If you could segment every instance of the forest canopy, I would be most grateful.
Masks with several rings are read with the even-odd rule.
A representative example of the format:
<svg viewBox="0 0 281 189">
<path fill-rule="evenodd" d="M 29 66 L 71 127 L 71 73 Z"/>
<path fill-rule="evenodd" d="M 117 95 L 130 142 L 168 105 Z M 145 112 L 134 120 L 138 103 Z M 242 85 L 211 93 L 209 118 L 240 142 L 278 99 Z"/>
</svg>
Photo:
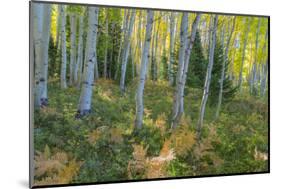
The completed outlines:
<svg viewBox="0 0 281 189">
<path fill-rule="evenodd" d="M 268 47 L 269 41 L 268 18 L 259 16 L 228 15 L 211 13 L 181 12 L 96 6 L 54 4 L 31 2 L 31 59 L 33 79 L 32 83 L 34 110 L 34 185 L 45 185 L 79 183 L 88 183 L 112 181 L 190 176 L 264 172 L 268 172 L 268 88 L 269 56 Z"/>
</svg>

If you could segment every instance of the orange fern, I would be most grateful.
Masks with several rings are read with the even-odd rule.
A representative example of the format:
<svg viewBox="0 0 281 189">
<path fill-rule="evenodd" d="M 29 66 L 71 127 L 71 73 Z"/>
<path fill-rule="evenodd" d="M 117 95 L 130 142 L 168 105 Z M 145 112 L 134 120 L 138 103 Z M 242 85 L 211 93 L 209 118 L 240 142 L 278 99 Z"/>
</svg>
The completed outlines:
<svg viewBox="0 0 281 189">
<path fill-rule="evenodd" d="M 37 154 L 35 157 L 35 176 L 37 177 L 35 180 L 35 185 L 39 185 L 60 184 L 67 184 L 71 182 L 74 176 L 76 176 L 83 162 L 77 161 L 74 159 L 70 161 L 68 155 L 64 152 L 57 152 L 52 155 L 49 147 L 46 145 L 44 152 L 37 152 Z"/>
</svg>

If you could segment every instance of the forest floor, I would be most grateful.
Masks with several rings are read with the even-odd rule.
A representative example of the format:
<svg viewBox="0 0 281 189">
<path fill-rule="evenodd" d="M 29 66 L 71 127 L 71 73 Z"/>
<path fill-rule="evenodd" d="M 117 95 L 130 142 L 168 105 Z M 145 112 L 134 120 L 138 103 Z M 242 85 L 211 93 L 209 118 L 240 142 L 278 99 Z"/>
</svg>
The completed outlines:
<svg viewBox="0 0 281 189">
<path fill-rule="evenodd" d="M 120 180 L 171 177 L 258 172 L 268 171 L 268 110 L 267 99 L 261 99 L 244 95 L 239 95 L 229 103 L 223 105 L 219 118 L 214 121 L 215 107 L 207 106 L 201 142 L 195 140 L 195 131 L 202 95 L 202 91 L 198 89 L 188 88 L 185 98 L 185 114 L 180 122 L 179 126 L 174 132 L 170 132 L 170 121 L 173 99 L 173 88 L 168 86 L 167 82 L 161 81 L 153 82 L 148 80 L 145 85 L 144 108 L 144 125 L 140 132 L 134 132 L 136 81 L 131 82 L 127 88 L 125 96 L 121 96 L 118 84 L 113 81 L 100 79 L 95 83 L 91 115 L 81 119 L 75 119 L 79 97 L 79 91 L 75 87 L 64 90 L 60 90 L 58 80 L 49 80 L 49 106 L 35 113 L 34 135 L 36 155 L 35 160 L 35 181 L 37 185 L 55 183 L 59 184 L 115 181 Z"/>
</svg>

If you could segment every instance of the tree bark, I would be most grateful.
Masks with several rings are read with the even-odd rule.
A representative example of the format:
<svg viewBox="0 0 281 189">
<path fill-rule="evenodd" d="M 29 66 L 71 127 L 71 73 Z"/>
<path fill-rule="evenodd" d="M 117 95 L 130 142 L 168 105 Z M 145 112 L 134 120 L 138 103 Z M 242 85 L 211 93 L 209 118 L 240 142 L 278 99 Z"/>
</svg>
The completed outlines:
<svg viewBox="0 0 281 189">
<path fill-rule="evenodd" d="M 69 74 L 70 78 L 69 79 L 69 84 L 72 85 L 74 84 L 74 69 L 76 62 L 76 17 L 73 13 L 70 17 L 70 28 L 71 26 L 70 33 L 71 40 L 70 51 L 70 59 Z"/>
<path fill-rule="evenodd" d="M 176 79 L 176 90 L 174 96 L 173 110 L 173 114 L 171 128 L 175 128 L 178 122 L 178 117 L 179 119 L 178 113 L 179 115 L 180 100 L 180 96 L 179 98 L 180 92 L 180 87 L 182 80 L 181 80 L 184 69 L 185 51 L 186 53 L 188 34 L 188 13 L 182 13 L 181 27 L 180 30 L 180 45 L 178 63 L 178 69 Z"/>
<path fill-rule="evenodd" d="M 109 10 L 105 9 L 105 41 L 104 39 L 105 46 L 104 61 L 103 77 L 106 78 L 107 78 L 107 62 L 108 46 L 108 11 Z"/>
<path fill-rule="evenodd" d="M 34 104 L 35 108 L 41 107 L 41 99 L 40 101 L 41 94 L 40 96 L 41 91 L 40 86 L 41 68 L 42 60 L 41 62 L 42 54 L 42 44 L 43 16 L 43 6 L 44 5 L 35 3 L 33 4 L 32 5 L 32 10 L 33 16 L 32 14 L 33 22 L 33 33 L 34 53 L 34 61 L 35 67 L 34 65 L 35 70 L 35 74 L 34 79 L 35 83 L 34 84 Z"/>
<path fill-rule="evenodd" d="M 166 58 L 167 58 L 166 45 L 168 31 L 167 27 L 166 27 L 163 32 L 162 36 L 161 53 L 161 60 L 165 60 L 163 63 L 162 61 L 159 63 L 163 64 L 161 65 L 162 67 L 162 77 L 164 80 L 168 79 L 169 75 L 168 76 L 169 71 L 169 64 Z M 163 13 L 164 19 L 164 23 L 168 23 L 168 17 L 164 14 L 166 13 Z M 167 68 L 168 70 L 166 70 Z M 167 76 L 166 74 L 167 72 Z"/>
<path fill-rule="evenodd" d="M 132 77 L 134 80 L 135 74 L 135 61 L 134 58 L 135 60 L 136 48 L 134 48 L 134 50 L 131 48 L 131 57 L 132 71 Z"/>
<path fill-rule="evenodd" d="M 263 64 L 263 68 L 264 66 L 262 74 L 261 87 L 261 95 L 262 97 L 265 96 L 267 84 L 268 74 L 268 56 L 267 59 L 264 65 Z"/>
<path fill-rule="evenodd" d="M 143 94 L 146 76 L 147 65 L 149 57 L 149 53 L 150 45 L 151 40 L 152 28 L 154 13 L 152 10 L 148 10 L 147 13 L 147 19 L 146 30 L 144 46 L 142 53 L 141 65 L 140 76 L 136 94 L 136 110 L 135 127 L 136 129 L 140 129 L 142 127 L 143 119 L 143 111 L 144 107 L 143 102 Z"/>
<path fill-rule="evenodd" d="M 184 24 L 182 28 L 183 29 L 181 33 L 184 35 L 180 37 L 184 37 L 186 38 L 185 43 L 187 44 L 182 44 L 186 46 L 184 49 L 184 52 L 182 56 L 184 57 L 181 68 L 178 72 L 177 75 L 177 83 L 176 90 L 174 98 L 174 102 L 173 117 L 171 127 L 173 130 L 177 126 L 184 112 L 184 89 L 186 84 L 188 69 L 190 58 L 191 52 L 194 42 L 198 25 L 200 20 L 201 14 L 197 14 L 192 26 L 191 33 L 189 41 L 187 37 L 188 33 L 188 27 L 189 26 L 185 27 L 185 23 L 188 23 L 188 17 L 184 15 L 183 19 L 182 20 L 182 24 Z"/>
<path fill-rule="evenodd" d="M 49 4 L 47 4 L 42 7 L 44 7 L 43 16 L 42 36 L 41 56 L 42 56 L 41 62 L 42 61 L 41 65 L 41 69 L 40 84 L 39 82 L 40 88 L 40 106 L 43 107 L 48 105 L 48 90 L 47 86 L 48 80 L 48 72 L 49 54 L 48 55 L 49 47 L 50 36 L 51 20 L 51 5 Z"/>
<path fill-rule="evenodd" d="M 137 31 L 138 33 L 137 45 L 138 49 L 138 55 L 139 59 L 138 57 L 137 62 L 139 64 L 136 64 L 136 75 L 139 75 L 139 67 L 141 63 L 141 59 L 142 45 L 142 11 L 140 10 L 139 14 L 138 29 Z"/>
<path fill-rule="evenodd" d="M 98 13 L 99 9 L 95 7 L 89 7 L 89 8 L 88 30 L 86 44 L 88 48 L 87 59 L 87 60 L 83 74 L 83 79 L 81 92 L 78 106 L 78 110 L 76 116 L 76 118 L 80 118 L 84 116 L 89 114 L 91 111 L 91 105 L 93 88 L 94 82 L 95 64 L 97 64 L 96 49 L 97 38 L 98 24 Z"/>
<path fill-rule="evenodd" d="M 174 56 L 174 52 L 175 36 L 176 30 L 175 17 L 175 13 L 171 13 L 170 20 L 170 56 L 169 56 L 170 58 L 168 68 L 168 72 L 169 84 L 172 85 L 173 85 L 174 81 L 173 72 Z"/>
<path fill-rule="evenodd" d="M 261 22 L 261 18 L 259 18 L 256 34 L 255 52 L 254 58 L 254 62 L 252 68 L 252 72 L 251 76 L 252 76 L 250 79 L 250 94 L 253 94 L 253 90 L 257 89 L 256 88 L 257 67 L 257 61 L 258 57 L 257 57 L 259 45 L 259 37 Z"/>
<path fill-rule="evenodd" d="M 184 70 L 182 77 L 182 84 L 180 88 L 180 105 L 179 109 L 180 115 L 179 113 L 180 117 L 184 111 L 184 91 L 186 83 L 188 70 L 189 63 L 192 49 L 195 39 L 198 25 L 200 20 L 201 14 L 197 14 L 197 15 L 192 25 L 192 27 L 190 39 L 187 43 L 188 45 L 185 53 L 185 57 Z"/>
<path fill-rule="evenodd" d="M 223 95 L 223 87 L 225 76 L 225 67 L 226 63 L 228 60 L 228 55 L 229 47 L 233 32 L 234 32 L 236 18 L 233 18 L 233 24 L 227 40 L 227 42 L 225 50 L 223 57 L 223 64 L 221 72 L 220 84 L 220 88 L 219 93 L 218 102 L 216 110 L 215 118 L 216 120 L 219 116 L 219 114 L 221 107 Z M 224 48 L 224 38 L 222 42 L 223 50 Z"/>
<path fill-rule="evenodd" d="M 157 61 L 157 57 L 158 41 L 158 37 L 160 22 L 160 18 L 158 18 L 157 28 L 156 26 L 156 22 L 154 26 L 154 31 L 152 47 L 151 62 L 151 68 L 152 76 L 152 80 L 155 81 L 157 80 L 158 70 Z"/>
<path fill-rule="evenodd" d="M 268 54 L 267 56 L 264 64 L 261 63 L 262 67 L 261 79 L 260 90 L 260 95 L 263 97 L 265 95 L 266 89 L 267 80 L 268 70 Z M 268 27 L 265 35 L 265 42 L 262 53 L 263 55 L 266 49 L 266 45 L 268 42 Z"/>
<path fill-rule="evenodd" d="M 120 59 L 122 51 L 124 37 L 127 30 L 127 21 L 128 11 L 126 8 L 124 11 L 124 16 L 121 30 L 123 31 L 123 35 L 121 35 L 119 50 L 118 51 L 118 55 L 116 65 L 114 77 L 114 80 L 117 80 L 118 75 L 120 66 Z"/>
<path fill-rule="evenodd" d="M 246 49 L 248 41 L 248 36 L 250 29 L 251 22 L 249 19 L 248 23 L 248 27 L 247 25 L 245 32 L 245 36 L 243 48 L 242 57 L 242 64 L 240 68 L 239 78 L 238 83 L 240 93 L 242 92 L 242 88 L 243 76 L 243 70 L 245 58 Z M 246 20 L 245 23 L 246 25 Z"/>
<path fill-rule="evenodd" d="M 79 18 L 79 32 L 78 45 L 77 60 L 75 65 L 74 74 L 74 82 L 75 84 L 79 89 L 80 85 L 81 78 L 82 72 L 82 65 L 83 59 L 82 61 L 83 47 L 83 42 L 84 26 L 83 16 L 81 15 Z"/>
<path fill-rule="evenodd" d="M 120 86 L 121 93 L 124 94 L 125 90 L 125 81 L 127 65 L 129 53 L 130 48 L 130 44 L 132 33 L 135 17 L 136 11 L 137 10 L 133 9 L 130 16 L 130 19 L 128 31 L 125 36 L 124 43 L 122 59 L 121 71 Z"/>
<path fill-rule="evenodd" d="M 61 39 L 60 41 L 61 33 L 61 25 L 60 27 L 61 23 L 61 18 L 60 20 L 61 14 L 61 6 L 63 5 L 58 5 L 57 8 L 58 11 L 56 21 L 57 22 L 56 25 L 56 43 L 57 53 L 58 53 L 60 49 L 60 45 Z"/>
<path fill-rule="evenodd" d="M 237 37 L 235 34 L 233 41 L 234 50 L 233 51 L 230 64 L 229 79 L 231 80 L 235 80 L 234 75 L 234 63 L 235 61 L 237 48 L 235 42 Z"/>
<path fill-rule="evenodd" d="M 216 35 L 218 20 L 218 15 L 215 15 L 214 22 L 213 22 L 214 24 L 211 33 L 211 38 L 208 39 L 212 40 L 210 42 L 211 45 L 209 49 L 209 61 L 206 76 L 203 95 L 200 108 L 198 124 L 197 125 L 197 139 L 199 140 L 201 136 L 201 129 L 203 125 L 203 123 L 205 112 L 206 104 L 208 99 L 210 83 L 211 83 L 211 79 L 214 60 L 214 54 L 216 42 Z"/>
<path fill-rule="evenodd" d="M 63 5 L 60 6 L 61 24 L 61 68 L 60 81 L 62 90 L 67 88 L 66 75 L 67 60 L 66 43 L 66 21 L 65 10 L 65 6 Z"/>
</svg>

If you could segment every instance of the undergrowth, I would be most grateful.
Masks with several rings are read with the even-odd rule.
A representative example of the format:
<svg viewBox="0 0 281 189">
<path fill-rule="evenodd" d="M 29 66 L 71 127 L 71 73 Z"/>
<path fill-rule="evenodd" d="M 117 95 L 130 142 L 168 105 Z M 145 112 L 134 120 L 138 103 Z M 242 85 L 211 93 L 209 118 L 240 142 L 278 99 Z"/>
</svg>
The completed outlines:
<svg viewBox="0 0 281 189">
<path fill-rule="evenodd" d="M 60 90 L 58 80 L 51 80 L 49 91 L 49 106 L 45 108 L 35 112 L 34 134 L 35 152 L 35 184 L 78 183 L 97 182 L 165 177 L 239 173 L 267 171 L 268 167 L 267 153 L 268 149 L 268 108 L 266 100 L 248 96 L 239 96 L 230 102 L 223 105 L 219 119 L 214 121 L 214 107 L 207 107 L 205 122 L 200 143 L 196 141 L 195 127 L 197 122 L 202 90 L 188 88 L 185 100 L 185 113 L 177 129 L 170 132 L 170 121 L 173 98 L 173 89 L 164 81 L 154 82 L 146 81 L 144 101 L 144 125 L 140 132 L 134 133 L 135 105 L 135 81 L 131 82 L 127 88 L 125 96 L 121 96 L 118 86 L 113 81 L 100 79 L 95 83 L 92 107 L 92 113 L 87 117 L 80 119 L 75 119 L 79 94 L 77 88 L 69 88 L 65 90 Z"/>
</svg>

